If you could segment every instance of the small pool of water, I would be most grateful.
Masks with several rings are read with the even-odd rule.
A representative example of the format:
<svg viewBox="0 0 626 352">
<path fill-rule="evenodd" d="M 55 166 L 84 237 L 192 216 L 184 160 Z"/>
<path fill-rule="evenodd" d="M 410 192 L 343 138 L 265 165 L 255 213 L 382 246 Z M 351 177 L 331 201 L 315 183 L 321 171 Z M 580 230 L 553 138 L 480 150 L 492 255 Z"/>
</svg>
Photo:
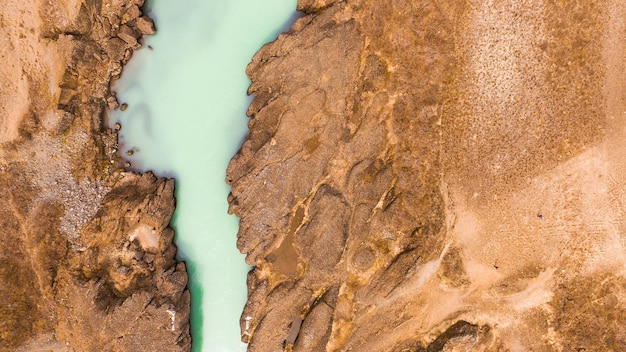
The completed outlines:
<svg viewBox="0 0 626 352">
<path fill-rule="evenodd" d="M 187 261 L 192 297 L 191 325 L 194 351 L 246 351 L 246 346 L 240 342 L 239 318 L 246 300 L 246 275 L 250 268 L 245 265 L 244 258 L 236 249 L 237 217 L 227 215 L 227 197 L 229 190 L 224 180 L 227 164 L 239 147 L 247 131 L 247 119 L 245 112 L 250 101 L 246 94 L 249 81 L 245 74 L 245 67 L 259 48 L 288 28 L 295 18 L 296 0 L 232 0 L 226 1 L 204 0 L 166 1 L 155 0 L 146 4 L 144 9 L 156 22 L 158 34 L 146 38 L 145 48 L 136 52 L 114 88 L 121 103 L 129 103 L 126 112 L 115 111 L 110 114 L 110 124 L 121 122 L 120 141 L 121 151 L 137 171 L 153 170 L 158 176 L 176 177 L 177 208 L 172 223 L 175 230 L 180 259 Z M 135 151 L 131 157 L 124 154 L 129 150 Z"/>
</svg>

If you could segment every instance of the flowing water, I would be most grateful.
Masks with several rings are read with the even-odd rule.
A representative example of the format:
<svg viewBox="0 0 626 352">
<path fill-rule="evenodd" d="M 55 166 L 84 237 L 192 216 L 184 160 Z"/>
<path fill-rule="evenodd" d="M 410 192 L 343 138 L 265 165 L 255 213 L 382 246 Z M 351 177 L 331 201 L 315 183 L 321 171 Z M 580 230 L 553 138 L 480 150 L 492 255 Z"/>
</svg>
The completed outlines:
<svg viewBox="0 0 626 352">
<path fill-rule="evenodd" d="M 246 299 L 246 274 L 249 269 L 235 246 L 239 219 L 227 214 L 227 197 L 229 190 L 224 180 L 228 161 L 239 147 L 247 130 L 246 110 L 250 100 L 245 94 L 250 81 L 245 75 L 245 67 L 255 52 L 265 43 L 272 40 L 294 20 L 296 0 L 231 0 L 227 1 L 205 0 L 166 1 L 156 0 L 145 4 L 144 9 L 156 22 L 158 34 L 146 38 L 145 48 L 137 51 L 114 88 L 120 102 L 129 103 L 126 112 L 115 111 L 110 114 L 110 123 L 120 122 L 123 126 L 120 135 L 121 152 L 133 150 L 135 154 L 127 156 L 135 170 L 152 170 L 159 176 L 176 177 L 177 207 L 172 223 L 175 229 L 180 258 L 186 260 L 189 272 L 192 297 L 191 327 L 194 351 L 245 351 L 246 346 L 240 342 L 239 317 Z"/>
</svg>

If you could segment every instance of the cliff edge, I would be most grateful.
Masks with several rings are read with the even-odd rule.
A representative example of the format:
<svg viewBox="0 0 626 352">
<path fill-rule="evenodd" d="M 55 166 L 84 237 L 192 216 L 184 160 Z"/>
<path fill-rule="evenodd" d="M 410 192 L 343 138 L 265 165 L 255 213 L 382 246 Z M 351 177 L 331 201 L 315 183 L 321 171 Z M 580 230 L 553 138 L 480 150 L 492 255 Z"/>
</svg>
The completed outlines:
<svg viewBox="0 0 626 352">
<path fill-rule="evenodd" d="M 624 222 L 626 155 L 625 25 L 626 7 L 621 1 L 552 1 L 536 0 L 479 2 L 379 0 L 300 0 L 298 7 L 306 13 L 290 30 L 258 52 L 247 69 L 254 99 L 248 110 L 250 132 L 228 169 L 227 180 L 231 185 L 230 211 L 242 217 L 237 245 L 254 267 L 248 278 L 249 298 L 241 318 L 242 337 L 252 351 L 468 351 L 528 350 L 539 351 L 616 351 L 626 349 L 626 229 Z"/>
<path fill-rule="evenodd" d="M 0 269 L 0 351 L 185 351 L 190 349 L 189 321 L 190 303 L 185 264 L 175 262 L 176 248 L 172 242 L 174 232 L 168 225 L 174 210 L 173 180 L 159 179 L 150 174 L 124 173 L 116 154 L 117 135 L 104 124 L 106 109 L 118 107 L 117 101 L 110 91 L 111 80 L 120 76 L 123 66 L 140 45 L 142 35 L 154 33 L 153 22 L 141 13 L 142 0 L 29 1 L 7 0 L 0 7 L 0 55 L 4 63 L 0 68 L 0 168 Z"/>
</svg>

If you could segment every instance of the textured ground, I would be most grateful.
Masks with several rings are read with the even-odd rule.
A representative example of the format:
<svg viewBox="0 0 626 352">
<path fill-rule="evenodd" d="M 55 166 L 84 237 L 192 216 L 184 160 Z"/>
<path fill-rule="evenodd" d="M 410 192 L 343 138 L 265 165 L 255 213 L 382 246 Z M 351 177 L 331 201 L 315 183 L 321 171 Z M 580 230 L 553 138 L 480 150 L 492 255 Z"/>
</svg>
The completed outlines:
<svg viewBox="0 0 626 352">
<path fill-rule="evenodd" d="M 501 1 L 302 0 L 298 7 L 309 14 L 297 21 L 290 32 L 261 50 L 248 68 L 255 99 L 249 109 L 251 133 L 228 169 L 228 181 L 233 187 L 230 209 L 242 217 L 238 245 L 254 268 L 249 277 L 249 300 L 242 317 L 242 334 L 252 351 L 443 351 L 619 351 L 626 350 L 625 205 L 626 166 L 625 5 L 619 0 L 553 1 L 543 0 Z M 113 0 L 4 2 L 0 7 L 0 147 L 0 298 L 0 350 L 131 351 L 189 350 L 187 277 L 183 264 L 176 264 L 169 220 L 173 210 L 172 181 L 121 173 L 115 156 L 115 134 L 102 128 L 105 107 L 115 107 L 108 86 L 150 25 L 140 17 L 139 2 Z"/>
<path fill-rule="evenodd" d="M 189 293 L 185 290 L 187 276 L 184 264 L 174 262 L 176 249 L 172 243 L 173 231 L 167 226 L 174 210 L 173 180 L 122 173 L 115 155 L 116 136 L 114 132 L 105 130 L 103 120 L 106 108 L 117 105 L 109 91 L 110 78 L 119 76 L 123 64 L 129 58 L 141 35 L 152 31 L 150 20 L 139 18 L 141 0 L 31 1 L 3 0 L 0 6 L 0 117 L 0 351 L 177 351 L 189 349 Z"/>
<path fill-rule="evenodd" d="M 248 111 L 251 118 L 248 138 L 229 166 L 228 181 L 232 186 L 231 211 L 242 217 L 238 245 L 254 268 L 248 278 L 249 299 L 242 316 L 242 337 L 250 342 L 250 351 L 442 351 L 626 351 L 626 156 L 626 4 L 617 0 L 552 1 L 542 0 L 505 1 L 301 0 L 298 7 L 308 13 L 276 41 L 262 48 L 248 68 L 255 97 Z"/>
</svg>

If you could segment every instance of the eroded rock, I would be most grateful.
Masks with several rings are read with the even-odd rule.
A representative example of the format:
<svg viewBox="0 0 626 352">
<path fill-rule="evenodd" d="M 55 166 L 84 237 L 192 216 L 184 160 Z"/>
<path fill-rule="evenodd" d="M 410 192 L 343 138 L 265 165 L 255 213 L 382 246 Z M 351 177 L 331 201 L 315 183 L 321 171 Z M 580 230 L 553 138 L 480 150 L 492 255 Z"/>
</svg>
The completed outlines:
<svg viewBox="0 0 626 352">
<path fill-rule="evenodd" d="M 619 1 L 574 1 L 567 5 L 541 0 L 509 1 L 471 4 L 445 1 L 413 2 L 392 0 L 302 1 L 297 6 L 306 13 L 289 31 L 257 52 L 247 70 L 255 97 L 248 110 L 250 132 L 228 169 L 230 211 L 241 217 L 238 246 L 254 269 L 248 277 L 249 298 L 241 318 L 242 336 L 251 351 L 282 350 L 284 342 L 296 351 L 581 350 L 625 350 L 626 304 L 624 230 L 621 205 L 626 158 L 623 112 L 626 108 L 623 18 L 626 6 Z"/>
<path fill-rule="evenodd" d="M 141 1 L 114 0 L 74 2 L 28 2 L 9 0 L 0 9 L 0 28 L 3 38 L 0 48 L 4 61 L 0 74 L 3 84 L 0 91 L 0 223 L 2 230 L 0 245 L 0 298 L 5 304 L 0 305 L 0 351 L 54 351 L 186 351 L 190 349 L 189 321 L 190 297 L 186 288 L 187 276 L 185 264 L 176 263 L 172 229 L 168 227 L 174 207 L 173 180 L 159 179 L 151 175 L 123 174 L 116 156 L 117 134 L 103 126 L 105 108 L 116 108 L 117 102 L 110 90 L 111 80 L 121 73 L 121 61 L 130 56 L 140 32 L 134 26 Z M 122 25 L 123 9 L 134 19 Z M 147 227 L 131 239 L 136 224 Z M 116 36 L 121 25 L 120 34 L 128 43 Z"/>
<path fill-rule="evenodd" d="M 118 37 L 131 46 L 134 46 L 138 44 L 138 39 L 139 35 L 134 29 L 129 26 L 125 24 L 120 27 L 120 28 L 117 34 Z"/>
</svg>

